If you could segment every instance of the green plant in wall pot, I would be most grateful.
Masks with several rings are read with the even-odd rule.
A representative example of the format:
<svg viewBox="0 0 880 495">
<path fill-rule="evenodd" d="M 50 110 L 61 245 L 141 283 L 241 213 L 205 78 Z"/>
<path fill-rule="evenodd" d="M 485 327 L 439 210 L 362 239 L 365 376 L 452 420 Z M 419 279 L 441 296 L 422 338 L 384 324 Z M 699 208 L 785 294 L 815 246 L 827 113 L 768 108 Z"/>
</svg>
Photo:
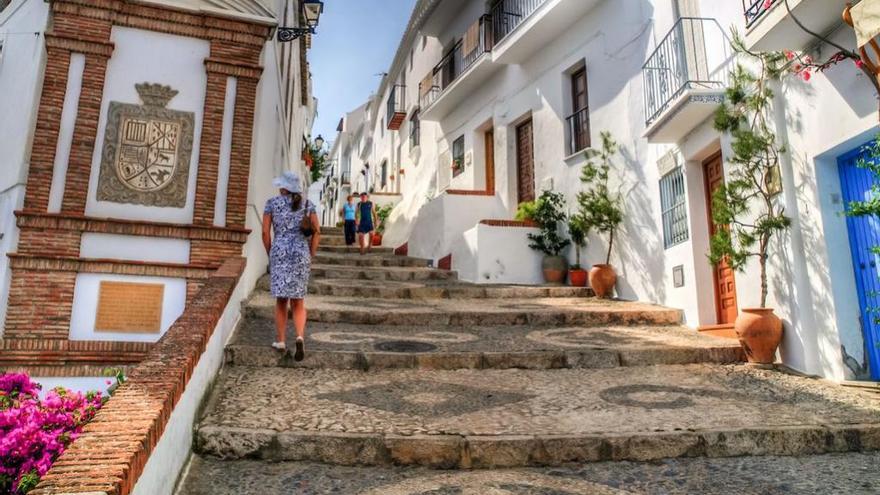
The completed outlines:
<svg viewBox="0 0 880 495">
<path fill-rule="evenodd" d="M 533 221 L 535 213 L 536 207 L 536 201 L 527 201 L 519 204 L 515 217 L 516 221 Z"/>
<path fill-rule="evenodd" d="M 581 267 L 581 248 L 585 246 L 588 232 L 584 219 L 579 213 L 571 216 L 568 222 L 568 229 L 572 244 L 575 249 L 575 264 L 570 267 L 569 272 L 569 277 L 571 285 L 577 287 L 586 287 L 588 278 L 588 272 Z"/>
<path fill-rule="evenodd" d="M 562 235 L 560 224 L 565 222 L 566 218 L 563 208 L 565 200 L 561 193 L 549 191 L 544 191 L 540 197 L 535 201 L 534 210 L 531 214 L 531 220 L 538 224 L 539 232 L 527 234 L 530 241 L 529 247 L 544 254 L 542 262 L 542 268 L 545 282 L 559 284 L 565 281 L 568 269 L 567 259 L 560 254 L 571 242 Z"/>
<path fill-rule="evenodd" d="M 715 118 L 715 128 L 731 137 L 732 156 L 727 157 L 729 168 L 727 182 L 716 189 L 712 196 L 712 219 L 717 228 L 710 242 L 709 261 L 716 267 L 726 264 L 732 269 L 742 272 L 748 268 L 750 260 L 757 262 L 760 274 L 760 308 L 743 308 L 735 323 L 735 329 L 750 362 L 769 364 L 775 361 L 776 350 L 782 338 L 782 322 L 767 305 L 768 287 L 768 268 L 773 238 L 790 227 L 790 220 L 784 213 L 784 206 L 778 196 L 780 189 L 777 179 L 780 168 L 780 156 L 787 151 L 779 144 L 770 120 L 771 104 L 774 96 L 773 87 L 787 71 L 787 58 L 781 53 L 752 53 L 746 50 L 740 38 L 736 36 L 732 46 L 742 59 L 749 59 L 749 68 L 739 62 L 731 74 L 731 85 L 726 91 L 726 101 L 718 109 Z"/>
<path fill-rule="evenodd" d="M 609 183 L 612 160 L 619 150 L 618 145 L 610 133 L 606 131 L 601 133 L 601 148 L 586 151 L 587 161 L 583 168 L 580 180 L 585 188 L 577 196 L 577 211 L 576 216 L 582 219 L 583 227 L 586 232 L 594 231 L 607 237 L 607 253 L 603 263 L 593 265 L 589 274 L 590 285 L 599 298 L 612 297 L 617 278 L 616 272 L 610 263 L 616 232 L 623 220 L 622 200 L 620 194 L 610 190 Z"/>
</svg>

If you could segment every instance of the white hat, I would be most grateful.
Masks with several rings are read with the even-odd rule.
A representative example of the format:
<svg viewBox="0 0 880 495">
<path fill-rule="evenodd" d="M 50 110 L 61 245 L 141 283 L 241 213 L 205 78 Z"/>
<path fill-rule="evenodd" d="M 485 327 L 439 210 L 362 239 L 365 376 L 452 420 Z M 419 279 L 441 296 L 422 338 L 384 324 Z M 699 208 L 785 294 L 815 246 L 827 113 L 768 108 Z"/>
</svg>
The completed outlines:
<svg viewBox="0 0 880 495">
<path fill-rule="evenodd" d="M 294 194 L 302 194 L 302 188 L 300 179 L 298 175 L 291 171 L 286 171 L 281 176 L 274 179 L 273 182 L 273 186 L 287 191 Z"/>
</svg>

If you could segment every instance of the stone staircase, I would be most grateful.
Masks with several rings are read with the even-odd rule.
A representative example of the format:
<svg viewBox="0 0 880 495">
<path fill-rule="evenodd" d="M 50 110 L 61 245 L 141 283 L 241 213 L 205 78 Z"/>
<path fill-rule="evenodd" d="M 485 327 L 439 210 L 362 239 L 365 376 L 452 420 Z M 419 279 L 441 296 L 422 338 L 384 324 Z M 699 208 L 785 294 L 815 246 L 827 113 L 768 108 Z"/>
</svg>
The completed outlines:
<svg viewBox="0 0 880 495">
<path fill-rule="evenodd" d="M 195 431 L 197 462 L 222 465 L 237 460 L 317 462 L 337 466 L 410 466 L 461 470 L 561 466 L 573 463 L 767 455 L 789 456 L 877 449 L 880 445 L 880 402 L 876 397 L 808 378 L 738 364 L 743 356 L 736 342 L 704 336 L 681 326 L 679 311 L 646 304 L 593 299 L 589 290 L 568 287 L 480 286 L 459 282 L 453 272 L 432 269 L 426 260 L 395 256 L 388 249 L 361 257 L 345 247 L 339 230 L 324 230 L 324 243 L 313 265 L 305 362 L 268 347 L 274 335 L 273 304 L 264 280 L 245 305 L 243 322 L 227 348 L 227 361 Z M 198 493 L 199 481 L 191 473 L 186 493 Z M 510 493 L 607 493 L 558 491 L 510 491 Z"/>
</svg>

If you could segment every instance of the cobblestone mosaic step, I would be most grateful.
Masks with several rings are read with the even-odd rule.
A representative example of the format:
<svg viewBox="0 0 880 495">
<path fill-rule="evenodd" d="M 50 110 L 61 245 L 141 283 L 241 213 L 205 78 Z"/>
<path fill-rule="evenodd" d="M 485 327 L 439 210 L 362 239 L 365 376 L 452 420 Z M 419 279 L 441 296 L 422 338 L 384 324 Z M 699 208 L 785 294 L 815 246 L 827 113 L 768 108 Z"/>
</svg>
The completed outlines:
<svg viewBox="0 0 880 495">
<path fill-rule="evenodd" d="M 336 253 L 341 253 L 358 254 L 360 249 L 356 246 L 334 245 L 320 244 L 318 250 L 319 252 Z M 394 249 L 389 247 L 373 247 L 370 252 L 370 254 L 393 254 Z"/>
<path fill-rule="evenodd" d="M 353 285 L 371 282 L 377 285 L 372 286 L 387 287 L 376 282 L 451 282 L 456 280 L 456 273 L 446 270 L 438 270 L 421 266 L 399 266 L 369 267 L 338 265 L 323 265 L 317 264 L 312 266 L 311 281 L 316 282 L 331 279 L 346 283 L 346 285 Z M 258 287 L 263 290 L 269 290 L 269 279 L 262 279 Z"/>
<path fill-rule="evenodd" d="M 177 495 L 319 495 L 334 494 L 357 495 L 484 495 L 495 494 L 530 495 L 598 495 L 609 494 L 648 495 L 699 495 L 762 494 L 816 495 L 823 494 L 871 495 L 880 493 L 880 453 L 847 453 L 809 456 L 671 459 L 653 463 L 607 462 L 557 468 L 448 472 L 419 468 L 381 467 L 348 467 L 296 462 L 270 463 L 250 460 L 226 461 L 200 456 L 194 456 L 188 475 Z"/>
<path fill-rule="evenodd" d="M 325 253 L 319 252 L 313 261 L 318 264 L 369 267 L 427 267 L 431 265 L 429 260 L 385 254 L 380 254 L 360 255 L 356 253 L 344 254 L 346 253 Z"/>
<path fill-rule="evenodd" d="M 515 298 L 592 297 L 592 289 L 563 286 L 529 286 L 483 285 L 471 284 L 463 282 L 437 281 L 407 282 L 360 280 L 351 280 L 347 278 L 315 278 L 310 282 L 310 293 L 327 296 L 394 299 L 475 299 L 498 298 Z"/>
<path fill-rule="evenodd" d="M 572 462 L 641 461 L 683 457 L 730 457 L 754 455 L 807 455 L 880 449 L 880 398 L 873 394 L 840 387 L 827 382 L 735 365 L 690 365 L 581 370 L 468 370 L 448 371 L 400 370 L 373 372 L 236 367 L 225 368 L 196 433 L 196 452 L 226 459 L 255 458 L 276 461 L 312 461 L 343 465 L 419 465 L 440 468 L 486 468 L 563 465 Z"/>
<path fill-rule="evenodd" d="M 307 328 L 307 359 L 296 363 L 289 352 L 279 352 L 269 346 L 275 337 L 274 320 L 267 318 L 249 318 L 236 332 L 226 350 L 227 364 L 237 366 L 324 368 L 362 370 L 393 369 L 532 369 L 603 368 L 665 364 L 732 363 L 744 360 L 738 341 L 704 336 L 693 330 L 680 327 L 609 327 L 591 328 L 539 327 L 428 327 L 424 326 L 398 327 L 312 323 Z M 291 328 L 287 339 L 292 342 L 295 337 Z"/>
<path fill-rule="evenodd" d="M 315 322 L 381 325 L 489 326 L 534 325 L 594 326 L 601 325 L 667 325 L 680 324 L 682 313 L 678 310 L 640 303 L 599 300 L 591 298 L 476 299 L 472 300 L 450 299 L 419 300 L 350 298 L 326 296 L 311 296 L 309 300 L 309 320 Z M 257 292 L 249 299 L 245 311 L 247 315 L 271 314 L 275 301 L 267 292 Z"/>
</svg>

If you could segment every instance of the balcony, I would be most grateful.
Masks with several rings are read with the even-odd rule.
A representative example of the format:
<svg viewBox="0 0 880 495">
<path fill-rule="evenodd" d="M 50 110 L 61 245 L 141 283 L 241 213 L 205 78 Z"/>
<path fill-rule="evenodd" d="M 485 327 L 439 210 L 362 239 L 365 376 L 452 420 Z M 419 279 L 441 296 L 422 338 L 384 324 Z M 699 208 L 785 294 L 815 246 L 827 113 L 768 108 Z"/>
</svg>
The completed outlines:
<svg viewBox="0 0 880 495">
<path fill-rule="evenodd" d="M 568 139 L 568 146 L 567 151 L 570 156 L 583 151 L 591 146 L 589 108 L 585 108 L 566 118 L 566 131 Z"/>
<path fill-rule="evenodd" d="M 494 72 L 496 67 L 489 55 L 494 44 L 490 16 L 482 16 L 441 60 L 419 85 L 420 116 L 421 120 L 436 121 L 445 117 L 464 99 L 479 88 Z"/>
<path fill-rule="evenodd" d="M 402 85 L 394 85 L 391 90 L 387 103 L 387 129 L 392 130 L 399 130 L 407 115 L 406 104 L 406 87 Z"/>
<path fill-rule="evenodd" d="M 491 10 L 492 28 L 495 44 L 493 59 L 498 64 L 521 64 L 565 32 L 576 22 L 585 16 L 600 0 L 499 0 Z"/>
<path fill-rule="evenodd" d="M 677 143 L 713 114 L 723 100 L 734 58 L 729 39 L 721 26 L 715 19 L 703 18 L 681 18 L 661 42 L 643 66 L 646 112 L 646 136 L 651 143 Z"/>
<path fill-rule="evenodd" d="M 342 185 L 350 185 L 351 183 L 351 172 L 349 171 L 343 171 L 341 175 L 341 181 L 340 181 Z"/>
<path fill-rule="evenodd" d="M 790 15 L 784 0 L 772 0 L 768 6 L 765 0 L 742 0 L 746 26 L 745 40 L 747 48 L 756 51 L 804 50 L 818 41 L 796 24 L 794 17 L 811 31 L 824 35 L 828 33 L 841 23 L 841 17 L 848 0 L 789 0 Z M 859 2 L 850 0 L 854 4 Z"/>
</svg>

